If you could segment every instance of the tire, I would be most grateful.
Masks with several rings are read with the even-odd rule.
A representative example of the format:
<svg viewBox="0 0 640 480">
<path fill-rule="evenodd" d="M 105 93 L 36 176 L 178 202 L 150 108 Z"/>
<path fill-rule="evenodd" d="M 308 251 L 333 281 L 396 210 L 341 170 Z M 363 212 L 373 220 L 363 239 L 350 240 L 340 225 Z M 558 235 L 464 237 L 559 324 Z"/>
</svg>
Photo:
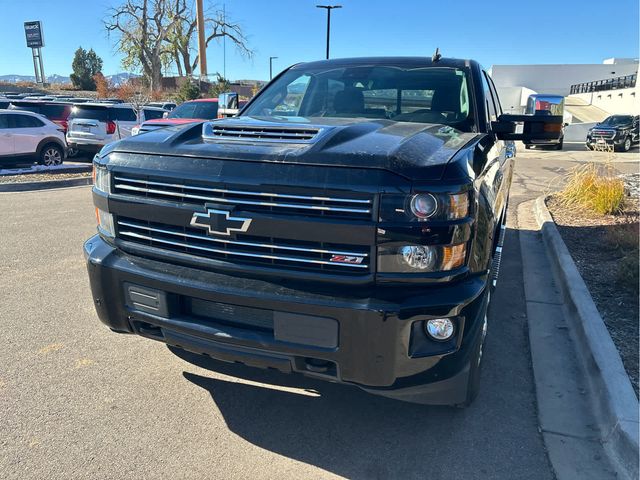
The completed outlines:
<svg viewBox="0 0 640 480">
<path fill-rule="evenodd" d="M 527 150 L 532 148 L 532 146 L 528 144 L 525 144 L 525 149 L 527 149 Z"/>
<path fill-rule="evenodd" d="M 588 143 L 586 143 L 586 148 L 589 150 L 594 150 L 594 146 L 593 148 L 592 144 Z"/>
<path fill-rule="evenodd" d="M 625 152 L 629 151 L 631 147 L 631 143 L 632 144 L 630 136 L 627 136 L 622 146 L 622 151 Z"/>
<path fill-rule="evenodd" d="M 72 147 L 68 147 L 67 153 L 67 157 L 69 158 L 73 158 L 77 156 L 78 152 L 79 152 L 78 149 Z"/>
<path fill-rule="evenodd" d="M 57 145 L 52 143 L 53 144 L 48 144 L 41 150 L 39 163 L 42 165 L 49 166 L 59 165 L 62 164 L 64 157 L 64 153 L 61 147 Z"/>
<path fill-rule="evenodd" d="M 560 139 L 559 143 L 555 146 L 555 150 L 562 150 L 563 148 L 563 139 Z"/>
<path fill-rule="evenodd" d="M 474 345 L 470 359 L 470 369 L 466 397 L 464 402 L 454 405 L 459 408 L 466 408 L 470 406 L 478 395 L 480 388 L 480 381 L 482 365 L 483 346 L 486 337 L 488 322 L 488 313 L 491 295 L 491 289 L 487 287 L 486 292 L 487 298 L 483 310 L 483 323 L 481 327 L 481 332 L 475 346 Z"/>
</svg>

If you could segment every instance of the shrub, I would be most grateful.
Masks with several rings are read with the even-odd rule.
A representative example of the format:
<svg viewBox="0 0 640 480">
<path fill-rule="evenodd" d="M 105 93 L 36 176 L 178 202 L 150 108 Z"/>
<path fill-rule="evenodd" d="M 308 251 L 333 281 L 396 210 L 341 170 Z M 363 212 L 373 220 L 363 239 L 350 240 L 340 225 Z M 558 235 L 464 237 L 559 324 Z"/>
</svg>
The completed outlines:
<svg viewBox="0 0 640 480">
<path fill-rule="evenodd" d="M 622 212 L 624 200 L 624 181 L 616 175 L 612 165 L 601 167 L 595 164 L 587 164 L 575 168 L 569 173 L 566 186 L 559 194 L 560 199 L 566 207 L 582 207 L 602 215 L 609 214 L 613 215 Z"/>
<path fill-rule="evenodd" d="M 200 97 L 200 91 L 199 86 L 192 82 L 188 80 L 182 84 L 178 92 L 177 98 L 181 101 L 193 100 Z"/>
</svg>

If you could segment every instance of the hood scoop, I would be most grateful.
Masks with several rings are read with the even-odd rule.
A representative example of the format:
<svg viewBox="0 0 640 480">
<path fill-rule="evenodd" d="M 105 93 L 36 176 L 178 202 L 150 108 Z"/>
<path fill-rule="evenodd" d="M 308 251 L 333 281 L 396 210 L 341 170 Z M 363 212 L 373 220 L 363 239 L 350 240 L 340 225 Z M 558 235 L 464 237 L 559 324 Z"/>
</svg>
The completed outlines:
<svg viewBox="0 0 640 480">
<path fill-rule="evenodd" d="M 212 121 L 203 124 L 203 131 L 202 136 L 205 141 L 231 141 L 252 142 L 256 141 L 278 143 L 312 143 L 321 131 L 320 128 L 307 126 L 267 125 L 244 124 L 237 122 Z"/>
</svg>

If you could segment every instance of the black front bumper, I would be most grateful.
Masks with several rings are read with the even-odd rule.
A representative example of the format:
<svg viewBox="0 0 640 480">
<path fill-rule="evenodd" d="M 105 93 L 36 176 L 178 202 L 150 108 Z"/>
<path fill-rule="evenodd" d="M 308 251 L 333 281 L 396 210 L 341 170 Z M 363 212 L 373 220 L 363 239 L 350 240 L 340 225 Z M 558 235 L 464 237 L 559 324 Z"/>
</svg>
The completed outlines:
<svg viewBox="0 0 640 480">
<path fill-rule="evenodd" d="M 138 334 L 221 360 L 309 375 L 358 386 L 370 392 L 403 400 L 434 404 L 452 404 L 464 402 L 466 394 L 471 352 L 480 340 L 484 311 L 486 277 L 474 277 L 446 286 L 374 290 L 366 294 L 345 292 L 344 286 L 334 292 L 299 290 L 262 280 L 241 278 L 128 255 L 115 248 L 96 235 L 87 241 L 84 246 L 94 303 L 100 320 L 115 331 Z M 448 342 L 434 342 L 424 334 L 423 322 L 431 317 L 455 317 L 456 333 Z M 220 314 L 205 314 L 210 307 Z M 261 323 L 266 318 L 276 324 Z M 235 315 L 242 324 L 234 322 Z"/>
</svg>

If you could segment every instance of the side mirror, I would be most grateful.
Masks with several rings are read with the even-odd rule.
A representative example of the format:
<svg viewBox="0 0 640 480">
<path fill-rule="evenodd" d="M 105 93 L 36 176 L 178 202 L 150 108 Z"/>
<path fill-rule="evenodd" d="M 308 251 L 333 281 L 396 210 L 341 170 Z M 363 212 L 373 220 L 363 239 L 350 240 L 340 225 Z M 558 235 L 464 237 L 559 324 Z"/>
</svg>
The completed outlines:
<svg viewBox="0 0 640 480">
<path fill-rule="evenodd" d="M 562 136 L 563 118 L 561 115 L 554 116 L 550 115 L 518 115 L 504 114 L 499 117 L 497 121 L 491 122 L 491 126 L 492 130 L 500 140 L 518 140 L 522 141 L 541 140 L 557 140 Z M 516 132 L 518 124 L 522 124 L 522 132 Z"/>
</svg>

